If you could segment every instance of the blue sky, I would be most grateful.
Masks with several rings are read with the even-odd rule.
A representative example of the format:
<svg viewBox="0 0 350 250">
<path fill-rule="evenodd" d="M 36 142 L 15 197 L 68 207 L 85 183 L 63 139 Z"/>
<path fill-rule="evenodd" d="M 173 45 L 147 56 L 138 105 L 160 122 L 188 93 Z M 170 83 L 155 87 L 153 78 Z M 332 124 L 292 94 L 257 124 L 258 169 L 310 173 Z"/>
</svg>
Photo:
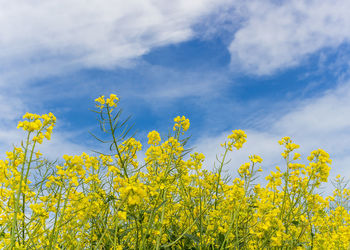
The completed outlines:
<svg viewBox="0 0 350 250">
<path fill-rule="evenodd" d="M 146 0 L 142 1 L 85 1 L 54 0 L 49 2 L 27 1 L 0 1 L 1 14 L 0 19 L 0 46 L 0 103 L 2 110 L 0 117 L 0 148 L 2 152 L 10 149 L 12 144 L 19 144 L 22 134 L 16 130 L 16 124 L 25 112 L 45 113 L 52 111 L 59 119 L 52 140 L 41 148 L 52 159 L 67 153 L 78 153 L 101 148 L 88 132 L 98 129 L 95 114 L 88 110 L 94 108 L 93 100 L 101 94 L 117 93 L 125 115 L 131 115 L 138 139 L 144 142 L 148 132 L 155 129 L 166 135 L 175 116 L 184 115 L 190 119 L 191 123 L 192 146 L 207 155 L 206 167 L 210 168 L 220 150 L 219 145 L 233 128 L 246 130 L 249 141 L 243 150 L 232 155 L 231 168 L 236 168 L 246 161 L 249 154 L 260 154 L 264 160 L 264 168 L 268 170 L 281 163 L 280 155 L 281 149 L 277 142 L 282 136 L 290 136 L 301 145 L 300 151 L 306 157 L 312 149 L 322 148 L 329 152 L 333 161 L 332 177 L 339 173 L 349 178 L 350 118 L 350 83 L 349 79 L 350 33 L 349 1 L 343 0 L 305 1 L 301 0 L 283 1 L 194 0 L 190 1 L 180 0 L 168 2 Z"/>
</svg>

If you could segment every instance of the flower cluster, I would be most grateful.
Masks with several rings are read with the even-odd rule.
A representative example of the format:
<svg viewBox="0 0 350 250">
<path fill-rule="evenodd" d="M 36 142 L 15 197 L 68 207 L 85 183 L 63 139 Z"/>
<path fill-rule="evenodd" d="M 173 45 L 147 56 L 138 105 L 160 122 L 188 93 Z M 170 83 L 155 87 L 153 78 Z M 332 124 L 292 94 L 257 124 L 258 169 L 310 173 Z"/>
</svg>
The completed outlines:
<svg viewBox="0 0 350 250">
<path fill-rule="evenodd" d="M 221 146 L 227 148 L 231 152 L 234 146 L 238 151 L 241 148 L 246 141 L 247 136 L 246 135 L 244 131 L 240 130 L 233 130 L 231 134 L 227 136 L 228 141 L 222 144 L 221 145 Z"/>
<path fill-rule="evenodd" d="M 105 98 L 105 96 L 101 96 L 96 99 L 95 98 L 96 106 L 97 108 L 103 109 L 106 105 L 106 107 L 113 108 L 117 107 L 117 102 L 118 104 L 119 98 L 114 94 L 110 94 L 110 96 L 109 98 Z"/>
<path fill-rule="evenodd" d="M 318 190 L 321 184 L 328 181 L 331 161 L 328 153 L 320 149 L 312 151 L 307 161 L 301 161 L 302 155 L 296 152 L 299 147 L 288 136 L 282 139 L 284 167 L 277 167 L 266 176 L 266 186 L 257 181 L 261 174 L 263 159 L 257 155 L 251 155 L 248 162 L 238 167 L 230 165 L 226 159 L 232 150 L 242 148 L 247 136 L 243 130 L 234 130 L 222 145 L 225 150 L 215 169 L 209 170 L 205 165 L 205 157 L 202 153 L 190 152 L 186 147 L 187 138 L 183 134 L 189 127 L 189 120 L 184 117 L 175 118 L 174 133 L 162 139 L 157 131 L 151 131 L 148 135 L 148 146 L 143 160 L 137 159 L 143 144 L 133 137 L 123 137 L 119 141 L 113 133 L 113 143 L 108 154 L 89 155 L 85 153 L 78 155 L 64 155 L 59 162 L 45 161 L 35 149 L 35 142 L 51 133 L 56 120 L 52 114 L 44 115 L 26 114 L 18 127 L 26 130 L 29 139 L 6 154 L 6 159 L 0 161 L 0 249 L 234 249 L 348 249 L 350 245 L 350 190 L 341 176 L 336 176 L 334 195 L 322 196 Z M 116 108 L 118 100 L 115 94 L 106 99 L 102 96 L 96 100 L 100 114 L 106 111 L 109 124 L 115 122 L 111 109 Z M 223 177 L 224 170 L 228 170 L 232 178 Z M 110 133 L 116 132 L 112 126 Z"/>
<path fill-rule="evenodd" d="M 189 129 L 190 125 L 189 118 L 188 120 L 185 116 L 179 117 L 181 116 L 177 116 L 174 120 L 175 124 L 174 123 L 173 130 L 176 131 L 178 129 L 182 129 L 183 131 L 187 131 Z"/>
<path fill-rule="evenodd" d="M 30 113 L 26 113 L 23 117 L 24 121 L 20 121 L 18 124 L 17 128 L 21 128 L 25 131 L 32 133 L 32 132 L 36 132 L 36 134 L 32 139 L 32 141 L 37 142 L 40 144 L 42 143 L 44 138 L 45 138 L 50 141 L 53 128 L 55 126 L 56 118 L 52 113 L 42 115 L 42 116 L 35 114 Z"/>
<path fill-rule="evenodd" d="M 161 140 L 161 138 L 158 132 L 156 131 L 151 131 L 150 133 L 149 131 L 147 138 L 148 136 L 148 144 L 153 145 L 158 145 Z"/>
</svg>

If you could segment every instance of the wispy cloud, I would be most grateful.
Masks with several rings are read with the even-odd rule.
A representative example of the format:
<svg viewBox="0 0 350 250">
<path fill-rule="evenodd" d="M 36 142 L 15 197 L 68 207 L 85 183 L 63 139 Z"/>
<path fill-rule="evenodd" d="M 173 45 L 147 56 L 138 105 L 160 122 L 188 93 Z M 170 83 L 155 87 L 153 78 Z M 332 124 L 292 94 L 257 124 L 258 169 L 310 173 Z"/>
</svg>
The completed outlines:
<svg viewBox="0 0 350 250">
<path fill-rule="evenodd" d="M 170 2 L 156 1 L 124 1 L 116 0 L 105 3 L 96 0 L 87 2 L 80 0 L 74 2 L 66 0 L 56 0 L 47 2 L 29 1 L 1 1 L 0 6 L 3 11 L 0 17 L 0 28 L 2 32 L 0 43 L 2 49 L 0 53 L 1 72 L 11 78 L 18 76 L 36 77 L 65 72 L 83 68 L 95 67 L 104 68 L 112 68 L 116 66 L 124 67 L 131 63 L 133 59 L 148 52 L 151 48 L 164 45 L 185 41 L 193 37 L 192 25 L 222 5 L 231 2 L 226 0 L 215 1 L 203 0 L 186 1 L 180 0 Z"/>
<path fill-rule="evenodd" d="M 52 112 L 59 118 L 51 142 L 44 143 L 41 150 L 51 158 L 56 158 L 66 153 L 77 154 L 97 148 L 85 146 L 89 137 L 88 130 L 94 131 L 98 126 L 95 120 L 95 116 L 88 109 L 94 107 L 94 100 L 98 95 L 114 93 L 121 97 L 121 107 L 127 110 L 126 114 L 138 115 L 147 112 L 161 119 L 160 124 L 164 126 L 164 120 L 170 121 L 176 112 L 174 108 L 180 100 L 192 101 L 202 98 L 207 100 L 220 95 L 229 82 L 228 75 L 218 71 L 190 71 L 184 72 L 170 68 L 140 63 L 133 69 L 116 70 L 112 71 L 107 70 L 95 71 L 95 73 L 81 72 L 58 76 L 44 80 L 31 82 L 25 82 L 19 86 L 12 84 L 0 86 L 0 104 L 2 111 L 0 122 L 0 148 L 3 156 L 6 150 L 11 150 L 12 143 L 19 145 L 24 134 L 16 129 L 17 123 L 25 112 L 31 112 L 40 114 Z M 166 114 L 172 116 L 169 118 L 160 118 Z M 157 127 L 157 129 L 165 129 L 165 127 Z M 95 77 L 88 77 L 93 73 Z M 198 109 L 199 102 L 195 105 Z"/>
<path fill-rule="evenodd" d="M 195 36 L 211 37 L 226 33 L 225 39 L 233 39 L 229 46 L 232 58 L 232 64 L 251 73 L 260 74 L 269 74 L 277 70 L 297 65 L 309 55 L 325 47 L 336 47 L 343 43 L 348 43 L 350 38 L 350 19 L 347 11 L 350 7 L 350 2 L 343 0 L 308 1 L 303 0 L 283 1 L 250 1 L 244 2 L 224 0 L 215 1 L 203 0 L 186 1 L 180 0 L 165 3 L 161 1 L 110 1 L 106 4 L 94 0 L 87 3 L 81 0 L 73 2 L 66 0 L 57 0 L 43 3 L 35 1 L 1 1 L 0 8 L 6 9 L 0 17 L 0 27 L 2 31 L 0 59 L 2 78 L 1 85 L 11 80 L 13 84 L 23 78 L 31 79 L 70 72 L 83 68 L 98 68 L 111 69 L 115 67 L 129 67 L 134 64 L 133 60 L 149 52 L 152 48 L 187 41 Z"/>
<path fill-rule="evenodd" d="M 44 2 L 32 1 L 0 1 L 0 9 L 7 9 L 0 16 L 0 28 L 2 32 L 0 58 L 0 105 L 2 109 L 0 125 L 0 139 L 3 147 L 17 141 L 21 135 L 11 128 L 25 111 L 46 112 L 50 103 L 63 101 L 77 108 L 81 99 L 89 99 L 103 93 L 115 92 L 131 100 L 126 105 L 140 101 L 157 109 L 160 102 L 168 109 L 167 103 L 186 99 L 186 105 L 202 105 L 199 115 L 216 114 L 204 122 L 214 127 L 225 114 L 217 111 L 229 108 L 238 114 L 239 104 L 230 93 L 225 93 L 227 85 L 234 84 L 230 74 L 219 68 L 200 70 L 179 70 L 160 65 L 144 65 L 140 57 L 157 47 L 187 41 L 197 36 L 211 39 L 221 32 L 225 32 L 232 63 L 247 72 L 259 75 L 271 74 L 279 70 L 300 64 L 307 56 L 324 48 L 335 48 L 350 41 L 350 19 L 347 11 L 350 7 L 350 3 L 344 0 L 306 1 L 248 1 L 244 2 L 224 0 L 216 1 L 204 0 L 163 2 L 159 1 L 110 1 L 108 5 L 94 0 L 88 2 L 79 0 L 74 3 L 66 0 Z M 248 153 L 262 153 L 267 165 L 274 165 L 280 149 L 276 142 L 282 136 L 289 135 L 302 145 L 305 152 L 320 146 L 333 153 L 336 165 L 346 164 L 346 150 L 349 146 L 349 104 L 350 97 L 349 84 L 342 84 L 337 90 L 329 91 L 321 97 L 309 99 L 299 103 L 294 102 L 295 109 L 277 119 L 274 112 L 265 123 L 265 130 L 247 129 L 249 140 L 247 146 L 236 158 L 238 163 L 246 161 Z M 54 155 L 66 152 L 79 152 L 86 149 L 70 139 L 78 135 L 73 132 L 67 136 L 62 135 L 68 131 L 57 130 L 57 136 L 47 148 L 48 153 Z M 209 161 L 214 158 L 216 151 L 208 146 L 212 141 L 217 147 L 225 135 L 203 138 L 198 149 L 209 153 Z M 93 68 L 105 69 L 109 78 L 89 79 L 80 71 Z M 63 116 L 68 105 L 51 105 Z M 113 78 L 121 67 L 126 67 L 126 74 Z M 342 65 L 347 64 L 347 54 L 341 60 Z M 254 105 L 250 102 L 243 105 L 259 106 L 258 99 Z M 112 84 L 115 79 L 126 83 Z M 52 83 L 50 76 L 58 76 Z M 346 172 L 345 168 L 339 167 L 340 171 Z M 38 78 L 47 79 L 39 83 Z M 197 120 L 202 122 L 206 117 Z M 70 101 L 76 97 L 76 102 Z M 228 125 L 224 124 L 219 130 Z"/>
<path fill-rule="evenodd" d="M 336 174 L 340 174 L 346 177 L 350 176 L 349 163 L 350 133 L 350 82 L 349 81 L 339 85 L 336 89 L 328 91 L 321 96 L 307 99 L 301 102 L 292 102 L 289 104 L 295 108 L 278 118 L 270 119 L 263 129 L 246 129 L 247 137 L 247 143 L 242 150 L 232 153 L 231 172 L 247 161 L 250 154 L 260 154 L 264 160 L 263 165 L 267 171 L 273 169 L 276 165 L 284 163 L 280 154 L 283 149 L 276 142 L 285 136 L 290 136 L 296 143 L 302 145 L 298 151 L 302 153 L 304 159 L 309 155 L 311 151 L 320 148 L 326 150 L 330 155 L 333 160 L 331 175 L 333 178 Z M 204 136 L 197 141 L 195 150 L 207 154 L 206 166 L 210 169 L 216 160 L 215 157 L 221 154 L 220 143 L 224 142 L 226 137 L 232 131 L 228 131 L 217 136 Z"/>
<path fill-rule="evenodd" d="M 260 75 L 269 74 L 281 69 L 294 66 L 299 64 L 311 54 L 323 48 L 330 47 L 336 47 L 344 43 L 349 43 L 350 39 L 350 15 L 347 13 L 350 8 L 350 2 L 346 0 L 333 0 L 317 1 L 293 0 L 274 3 L 271 1 L 249 1 L 245 6 L 245 12 L 246 20 L 235 35 L 233 40 L 229 47 L 232 57 L 232 64 L 241 68 L 248 72 Z"/>
<path fill-rule="evenodd" d="M 36 92 L 37 89 L 25 86 L 18 88 L 14 85 L 10 86 L 4 86 L 0 87 L 0 105 L 1 109 L 0 126 L 0 158 L 5 158 L 5 151 L 11 151 L 13 150 L 12 146 L 21 146 L 21 141 L 25 140 L 26 134 L 20 129 L 16 129 L 16 127 L 18 122 L 26 112 L 32 112 L 40 114 L 49 112 L 45 107 L 45 98 L 40 97 L 44 92 Z M 62 126 L 64 119 L 59 119 L 53 133 L 51 141 L 45 142 L 37 147 L 39 149 L 45 154 L 45 156 L 52 160 L 59 158 L 64 154 L 78 154 L 82 152 L 90 152 L 90 149 L 97 149 L 95 148 L 89 148 L 86 144 L 76 142 L 76 138 L 81 135 L 82 131 L 76 128 L 69 130 L 64 126 Z"/>
</svg>

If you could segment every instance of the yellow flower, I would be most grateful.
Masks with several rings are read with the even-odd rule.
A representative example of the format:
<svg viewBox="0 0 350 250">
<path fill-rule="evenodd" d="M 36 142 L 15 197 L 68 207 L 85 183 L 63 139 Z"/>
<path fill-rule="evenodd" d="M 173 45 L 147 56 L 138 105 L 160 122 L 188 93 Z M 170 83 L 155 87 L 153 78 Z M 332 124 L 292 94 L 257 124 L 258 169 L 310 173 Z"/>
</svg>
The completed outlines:
<svg viewBox="0 0 350 250">
<path fill-rule="evenodd" d="M 37 142 L 41 143 L 44 136 L 43 136 L 41 131 L 45 129 L 51 133 L 52 129 L 55 124 L 56 120 L 56 117 L 51 113 L 42 115 L 42 116 L 36 114 L 26 113 L 22 118 L 27 120 L 21 121 L 19 122 L 17 128 L 21 128 L 25 131 L 31 132 L 38 131 L 38 133 L 34 139 L 34 141 L 39 141 Z"/>
<path fill-rule="evenodd" d="M 97 106 L 95 107 L 97 107 L 101 109 L 103 108 L 106 101 L 105 100 L 104 96 L 103 95 L 95 99 L 95 102 L 99 103 L 95 105 Z"/>
<path fill-rule="evenodd" d="M 43 155 L 42 154 L 39 149 L 36 153 L 36 158 L 38 158 Z"/>
<path fill-rule="evenodd" d="M 181 116 L 176 116 L 178 117 L 174 118 L 174 122 L 175 122 L 173 129 L 175 132 L 177 129 L 178 128 L 184 130 L 182 131 L 186 131 L 188 130 L 190 126 L 190 123 L 189 118 L 188 120 L 185 116 L 179 117 Z"/>
<path fill-rule="evenodd" d="M 117 215 L 119 219 L 120 219 L 125 221 L 127 218 L 127 213 L 124 211 L 118 211 Z"/>
<path fill-rule="evenodd" d="M 295 153 L 293 159 L 294 160 L 300 159 L 301 154 L 297 153 Z"/>
<path fill-rule="evenodd" d="M 156 131 L 151 131 L 150 133 L 149 131 L 147 138 L 148 136 L 149 141 L 148 139 L 148 144 L 153 145 L 158 145 L 161 140 L 161 138 L 158 132 Z"/>
<path fill-rule="evenodd" d="M 243 130 L 232 130 L 232 134 L 231 134 L 226 137 L 230 140 L 220 145 L 223 147 L 225 147 L 229 150 L 232 151 L 232 147 L 234 147 L 238 150 L 241 148 L 246 141 L 247 136 Z"/>
<path fill-rule="evenodd" d="M 252 155 L 248 157 L 250 158 L 249 159 L 254 163 L 261 163 L 262 162 L 262 158 L 260 156 L 256 155 Z"/>
</svg>

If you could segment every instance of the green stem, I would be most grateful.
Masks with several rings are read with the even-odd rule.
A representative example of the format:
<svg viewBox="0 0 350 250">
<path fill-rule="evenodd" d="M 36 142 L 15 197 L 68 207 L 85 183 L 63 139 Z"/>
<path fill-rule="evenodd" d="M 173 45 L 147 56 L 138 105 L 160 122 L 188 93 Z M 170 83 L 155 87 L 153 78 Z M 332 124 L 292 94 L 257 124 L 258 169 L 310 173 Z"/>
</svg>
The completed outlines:
<svg viewBox="0 0 350 250">
<path fill-rule="evenodd" d="M 24 184 L 27 185 L 27 181 L 30 169 L 30 166 L 33 158 L 33 154 L 36 143 L 36 141 L 34 141 L 31 151 L 30 157 L 29 160 L 28 165 L 25 176 L 24 180 Z M 22 238 L 23 246 L 25 243 L 25 217 L 24 215 L 23 217 L 22 222 Z M 25 195 L 26 197 L 25 193 L 22 193 L 22 213 L 25 215 Z"/>
<path fill-rule="evenodd" d="M 218 197 L 219 186 L 221 178 L 221 174 L 222 170 L 226 157 L 228 150 L 228 149 L 227 147 L 223 156 L 223 160 L 221 161 L 220 166 L 218 170 L 218 177 L 217 182 L 215 195 L 216 195 L 214 207 L 216 210 Z"/>
<path fill-rule="evenodd" d="M 118 147 L 117 140 L 115 137 L 115 131 L 113 127 L 112 120 L 109 109 L 109 106 L 107 106 L 107 112 L 108 116 L 109 124 L 111 131 L 112 136 L 113 138 L 113 142 L 117 152 L 119 158 L 124 172 L 124 174 L 128 179 L 127 167 L 122 157 Z"/>
<path fill-rule="evenodd" d="M 17 215 L 19 211 L 19 203 L 21 194 L 22 184 L 25 166 L 26 162 L 26 158 L 28 149 L 31 132 L 28 132 L 25 149 L 22 167 L 21 174 L 21 176 L 18 190 L 17 191 L 17 197 L 15 198 L 14 217 L 12 222 L 11 235 L 11 243 L 10 248 L 13 248 L 15 245 L 15 232 L 18 231 L 17 226 Z"/>
<path fill-rule="evenodd" d="M 158 238 L 157 236 L 156 250 L 159 250 L 161 237 L 162 237 L 163 223 L 164 219 L 165 207 L 164 205 L 162 208 L 161 216 L 160 227 L 160 232 Z M 164 202 L 166 195 L 166 194 L 164 190 L 162 190 L 162 199 Z"/>
</svg>

